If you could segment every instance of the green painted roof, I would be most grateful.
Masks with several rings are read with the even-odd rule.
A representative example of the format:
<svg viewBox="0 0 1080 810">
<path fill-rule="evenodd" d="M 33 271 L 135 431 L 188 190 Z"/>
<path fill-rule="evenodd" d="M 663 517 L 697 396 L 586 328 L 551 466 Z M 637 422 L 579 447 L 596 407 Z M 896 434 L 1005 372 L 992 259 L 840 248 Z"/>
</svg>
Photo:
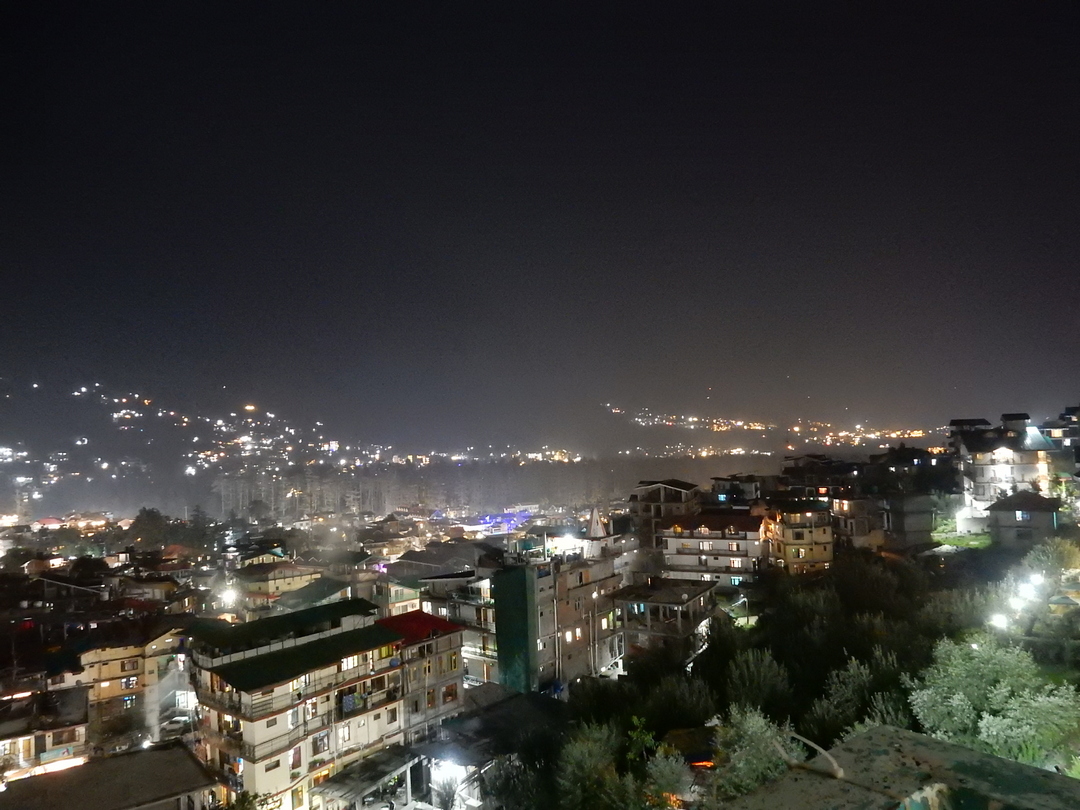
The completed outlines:
<svg viewBox="0 0 1080 810">
<path fill-rule="evenodd" d="M 336 663 L 347 656 L 370 650 L 402 640 L 404 636 L 379 625 L 373 625 L 346 632 L 300 645 L 235 661 L 216 667 L 211 670 L 234 688 L 249 693 L 290 681 L 310 671 Z"/>
<path fill-rule="evenodd" d="M 198 644 L 203 644 L 224 654 L 238 652 L 269 644 L 273 642 L 328 630 L 340 625 L 341 618 L 355 615 L 368 616 L 378 614 L 377 606 L 365 599 L 350 599 L 244 623 L 231 623 L 216 619 L 200 619 L 191 623 L 187 634 Z"/>
</svg>

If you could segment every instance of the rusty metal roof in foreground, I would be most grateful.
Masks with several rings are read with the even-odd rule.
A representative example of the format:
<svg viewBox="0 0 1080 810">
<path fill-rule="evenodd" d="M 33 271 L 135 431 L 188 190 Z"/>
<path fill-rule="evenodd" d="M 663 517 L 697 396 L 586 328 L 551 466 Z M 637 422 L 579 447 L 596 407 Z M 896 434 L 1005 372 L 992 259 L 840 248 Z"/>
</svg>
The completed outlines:
<svg viewBox="0 0 1080 810">
<path fill-rule="evenodd" d="M 923 735 L 888 727 L 876 727 L 829 750 L 843 770 L 843 778 L 832 777 L 827 760 L 820 755 L 809 761 L 806 768 L 796 768 L 776 781 L 724 806 L 728 810 L 776 810 L 783 807 L 804 810 L 1023 810 L 1075 810 L 1080 807 L 1080 780 L 978 752 Z"/>
</svg>

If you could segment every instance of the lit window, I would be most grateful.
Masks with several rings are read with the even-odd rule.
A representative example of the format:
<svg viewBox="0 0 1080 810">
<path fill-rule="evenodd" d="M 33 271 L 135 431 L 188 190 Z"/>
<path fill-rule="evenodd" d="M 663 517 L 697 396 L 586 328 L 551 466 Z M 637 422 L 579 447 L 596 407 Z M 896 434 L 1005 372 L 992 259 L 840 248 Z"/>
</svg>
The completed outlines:
<svg viewBox="0 0 1080 810">
<path fill-rule="evenodd" d="M 351 727 L 347 722 L 338 727 L 338 735 L 339 745 L 343 746 L 351 740 Z"/>
<path fill-rule="evenodd" d="M 566 631 L 565 634 L 565 641 L 568 643 L 572 642 L 573 638 L 573 635 L 571 631 Z"/>
<path fill-rule="evenodd" d="M 138 677 L 127 677 L 120 679 L 120 684 L 122 689 L 128 690 L 136 688 L 138 683 Z"/>
<path fill-rule="evenodd" d="M 603 630 L 607 630 L 608 628 L 608 620 L 605 616 L 601 621 L 601 629 Z"/>
<path fill-rule="evenodd" d="M 346 657 L 341 660 L 341 669 L 346 670 L 355 668 L 359 666 L 359 655 L 352 655 Z"/>
<path fill-rule="evenodd" d="M 575 636 L 577 640 L 580 640 L 582 635 L 581 627 L 577 627 L 575 630 Z"/>
<path fill-rule="evenodd" d="M 742 581 L 742 576 L 732 576 L 730 579 L 730 584 L 733 586 L 739 586 Z"/>
<path fill-rule="evenodd" d="M 738 568 L 742 568 L 742 560 L 739 558 L 734 558 L 730 560 L 731 567 Z"/>
<path fill-rule="evenodd" d="M 1015 518 L 1016 522 L 1026 522 L 1030 521 L 1030 514 L 1025 511 L 1019 511 L 1019 510 L 1015 512 Z"/>
</svg>

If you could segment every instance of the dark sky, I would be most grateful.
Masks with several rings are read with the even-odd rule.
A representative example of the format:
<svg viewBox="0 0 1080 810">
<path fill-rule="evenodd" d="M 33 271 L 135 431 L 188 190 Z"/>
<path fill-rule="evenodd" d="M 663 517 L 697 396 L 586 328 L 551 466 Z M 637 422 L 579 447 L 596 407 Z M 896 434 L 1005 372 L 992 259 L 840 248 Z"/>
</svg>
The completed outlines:
<svg viewBox="0 0 1080 810">
<path fill-rule="evenodd" d="M 736 3 L 582 5 L 442 3 L 173 3 L 6 6 L 3 27 L 4 74 L 0 374 L 131 384 L 199 401 L 221 391 L 291 413 L 320 418 L 370 440 L 430 442 L 442 446 L 477 440 L 582 440 L 605 401 L 733 416 L 816 417 L 921 423 L 1025 409 L 1042 416 L 1080 400 L 1080 69 L 1076 7 L 1031 2 L 915 5 Z"/>
</svg>

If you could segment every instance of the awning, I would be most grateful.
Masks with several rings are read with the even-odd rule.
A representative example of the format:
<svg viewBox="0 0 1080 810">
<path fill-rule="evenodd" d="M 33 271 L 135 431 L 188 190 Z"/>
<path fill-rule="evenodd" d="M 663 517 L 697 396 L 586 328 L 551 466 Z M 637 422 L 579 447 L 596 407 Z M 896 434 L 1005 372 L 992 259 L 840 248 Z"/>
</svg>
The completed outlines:
<svg viewBox="0 0 1080 810">
<path fill-rule="evenodd" d="M 482 767 L 491 761 L 492 757 L 486 753 L 455 742 L 441 742 L 424 743 L 413 746 L 411 750 L 417 754 L 430 759 L 453 763 L 462 766 Z"/>
<path fill-rule="evenodd" d="M 311 788 L 310 793 L 349 802 L 359 802 L 367 795 L 376 790 L 387 781 L 399 775 L 421 758 L 401 745 L 394 745 L 381 750 L 349 766 L 334 776 Z"/>
</svg>

